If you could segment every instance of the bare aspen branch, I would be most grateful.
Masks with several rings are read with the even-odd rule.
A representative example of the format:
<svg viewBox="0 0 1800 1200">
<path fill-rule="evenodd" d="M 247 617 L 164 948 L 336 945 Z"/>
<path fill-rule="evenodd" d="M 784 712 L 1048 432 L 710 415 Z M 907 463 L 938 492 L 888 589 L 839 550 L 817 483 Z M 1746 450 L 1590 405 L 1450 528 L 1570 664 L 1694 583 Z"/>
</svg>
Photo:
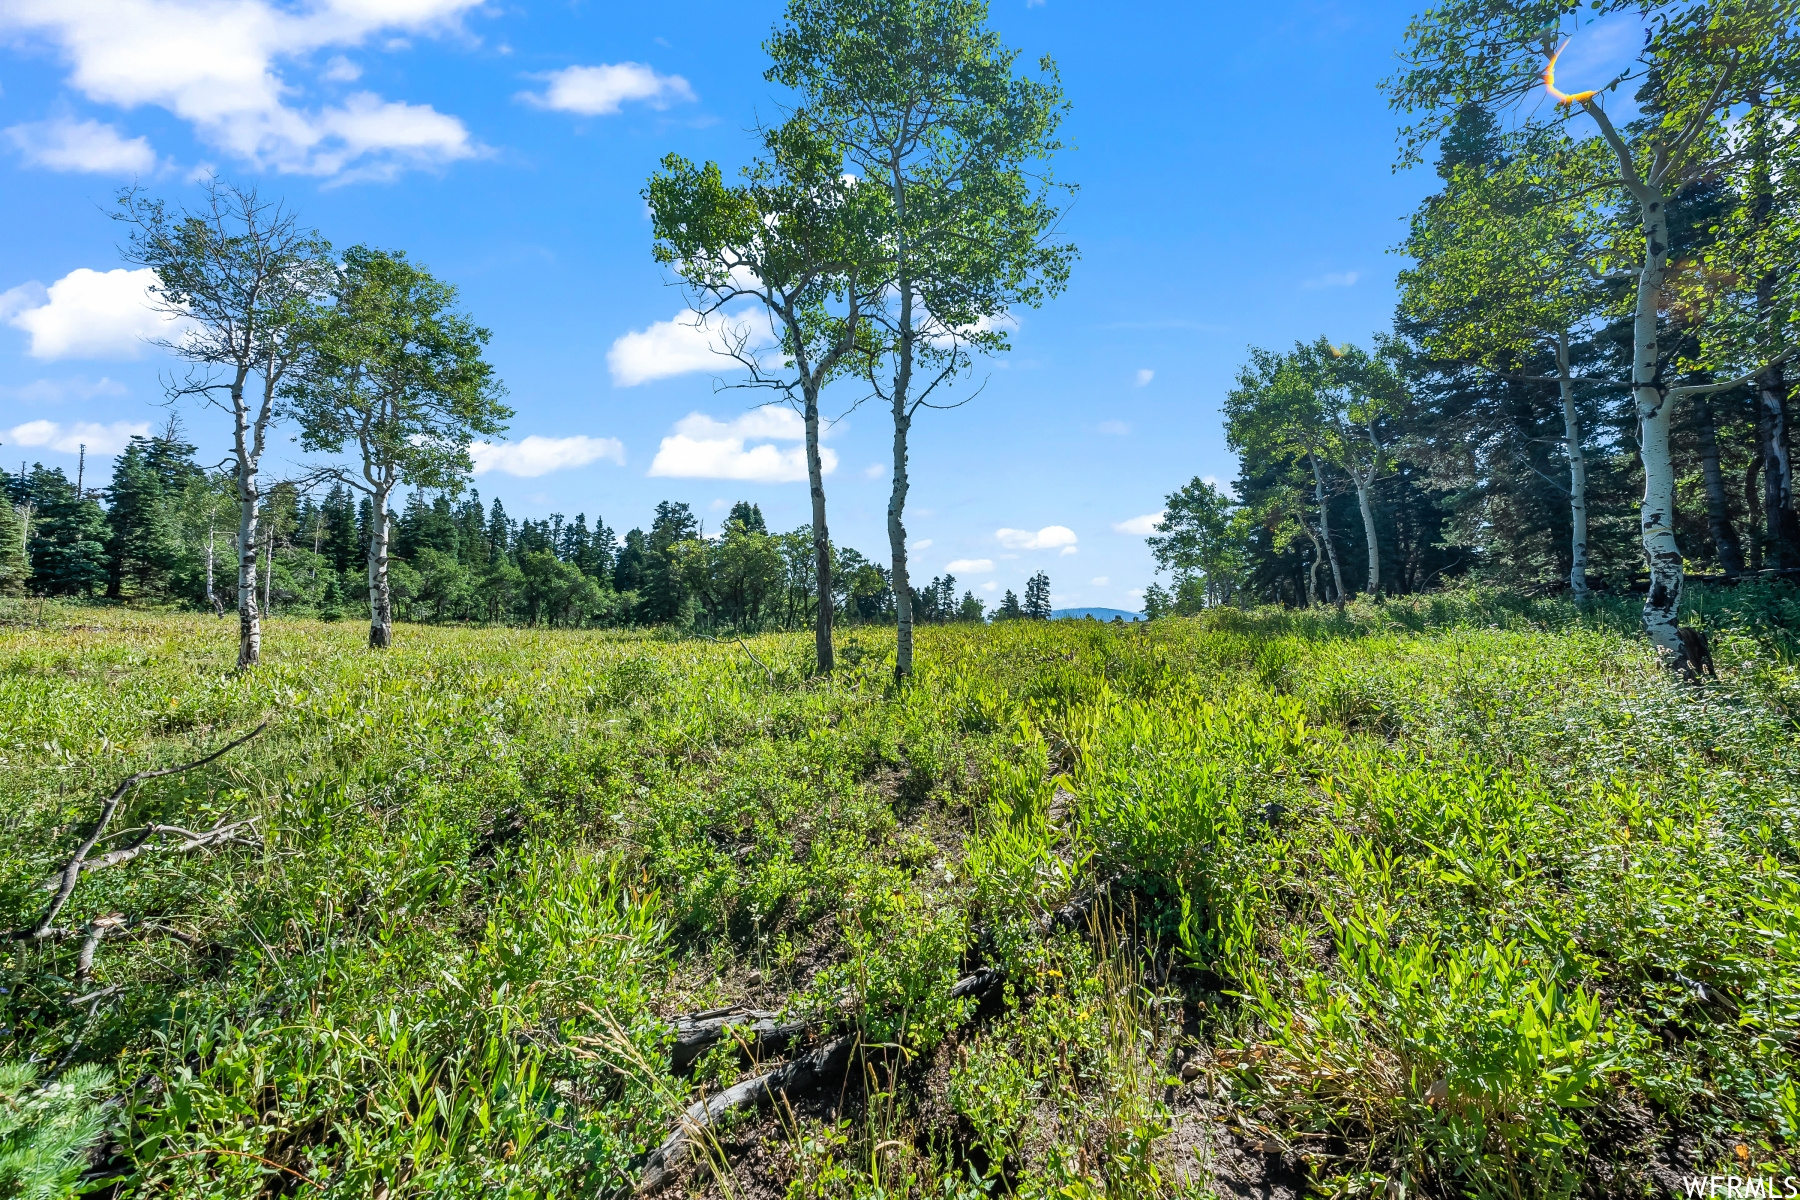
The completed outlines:
<svg viewBox="0 0 1800 1200">
<path fill-rule="evenodd" d="M 61 873 L 56 894 L 42 918 L 34 926 L 13 930 L 9 936 L 10 941 L 41 941 L 51 937 L 53 923 L 69 900 L 81 873 L 87 856 L 103 836 L 124 797 L 139 784 L 150 779 L 182 773 L 209 764 L 263 732 L 274 718 L 265 718 L 263 722 L 247 733 L 202 758 L 178 766 L 137 772 L 121 781 L 104 803 L 100 817 L 93 831 L 77 850 Z"/>
</svg>

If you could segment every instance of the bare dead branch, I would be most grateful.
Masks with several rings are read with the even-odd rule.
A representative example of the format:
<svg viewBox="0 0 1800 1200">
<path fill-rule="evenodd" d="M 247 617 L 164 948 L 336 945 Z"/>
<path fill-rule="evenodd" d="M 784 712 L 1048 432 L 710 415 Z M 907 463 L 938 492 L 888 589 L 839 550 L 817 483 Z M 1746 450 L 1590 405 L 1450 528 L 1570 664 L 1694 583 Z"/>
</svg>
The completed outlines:
<svg viewBox="0 0 1800 1200">
<path fill-rule="evenodd" d="M 36 925 L 11 931 L 9 941 L 42 941 L 50 936 L 53 924 L 72 894 L 88 855 L 103 836 L 124 797 L 139 784 L 150 779 L 182 773 L 208 764 L 260 734 L 268 727 L 273 718 L 265 718 L 263 722 L 247 733 L 202 758 L 177 766 L 137 772 L 121 781 L 104 803 L 100 817 L 93 831 L 77 850 L 60 874 L 60 882 L 53 900 Z"/>
</svg>

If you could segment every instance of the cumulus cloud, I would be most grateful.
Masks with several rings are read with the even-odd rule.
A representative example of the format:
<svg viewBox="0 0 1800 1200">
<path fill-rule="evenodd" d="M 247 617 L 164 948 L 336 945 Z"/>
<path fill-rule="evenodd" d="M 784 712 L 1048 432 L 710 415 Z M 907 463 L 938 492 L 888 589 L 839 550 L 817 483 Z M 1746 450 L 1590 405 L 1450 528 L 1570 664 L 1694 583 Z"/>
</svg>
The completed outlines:
<svg viewBox="0 0 1800 1200">
<path fill-rule="evenodd" d="M 696 412 L 677 422 L 671 435 L 663 439 L 649 471 L 650 476 L 723 479 L 770 483 L 798 482 L 808 479 L 804 445 L 781 448 L 775 442 L 804 440 L 804 423 L 797 413 L 782 407 L 765 407 L 750 411 L 726 423 Z M 820 452 L 822 472 L 831 474 L 839 461 L 834 450 L 823 446 Z"/>
<path fill-rule="evenodd" d="M 1002 546 L 1012 550 L 1041 550 L 1062 548 L 1064 553 L 1072 552 L 1078 540 L 1074 531 L 1059 525 L 1053 525 L 1034 531 L 1002 528 L 996 531 L 996 537 Z"/>
<path fill-rule="evenodd" d="M 614 386 L 625 387 L 692 372 L 720 368 L 733 361 L 722 352 L 726 345 L 745 339 L 752 346 L 768 345 L 771 340 L 766 330 L 760 330 L 746 316 L 705 318 L 690 309 L 684 309 L 669 321 L 655 322 L 644 330 L 628 332 L 615 340 L 606 357 Z"/>
<path fill-rule="evenodd" d="M 998 582 L 990 580 L 979 585 L 979 590 L 990 593 L 998 590 Z"/>
<path fill-rule="evenodd" d="M 0 433 L 0 441 L 19 447 L 37 447 L 74 455 L 85 445 L 88 452 L 101 455 L 111 455 L 123 450 L 132 436 L 148 436 L 149 423 L 120 421 L 107 424 L 81 422 L 65 425 L 49 420 L 35 420 L 11 428 Z"/>
<path fill-rule="evenodd" d="M 885 463 L 877 462 L 866 466 L 862 473 L 865 478 L 873 480 L 882 478 L 886 474 L 887 467 Z"/>
<path fill-rule="evenodd" d="M 1141 515 L 1116 523 L 1112 527 L 1115 532 L 1137 536 L 1147 536 L 1156 532 L 1156 525 L 1163 519 L 1164 509 L 1157 512 Z"/>
<path fill-rule="evenodd" d="M 927 538 L 915 540 L 909 544 L 909 549 L 915 552 L 919 552 L 929 548 L 933 545 L 933 539 Z"/>
<path fill-rule="evenodd" d="M 497 444 L 480 441 L 470 443 L 469 454 L 474 463 L 473 474 L 480 475 L 494 470 L 521 478 L 534 478 L 559 470 L 583 466 L 602 459 L 609 459 L 621 465 L 625 463 L 625 450 L 622 442 L 613 438 L 580 435 L 560 438 L 531 435 L 517 441 Z"/>
<path fill-rule="evenodd" d="M 678 75 L 662 75 L 644 63 L 624 62 L 591 66 L 572 66 L 535 77 L 546 82 L 544 92 L 521 92 L 517 98 L 536 107 L 591 116 L 617 114 L 625 102 L 640 102 L 660 111 L 675 102 L 692 102 L 698 99 L 687 80 Z"/>
<path fill-rule="evenodd" d="M 1155 371 L 1147 368 L 1141 368 L 1135 372 L 1134 386 L 1142 388 L 1147 385 L 1154 379 Z"/>
<path fill-rule="evenodd" d="M 396 35 L 449 29 L 481 0 L 324 0 L 299 8 L 264 0 L 10 0 L 0 11 L 0 26 L 35 33 L 55 43 L 70 66 L 68 84 L 91 101 L 123 107 L 157 105 L 189 123 L 204 142 L 261 169 L 323 176 L 386 177 L 408 167 L 437 166 L 482 152 L 460 120 L 424 105 L 388 101 L 367 91 L 348 97 L 343 104 L 301 108 L 292 102 L 301 89 L 283 66 L 327 48 L 356 46 L 379 39 L 386 45 L 405 45 Z M 319 75 L 322 83 L 351 77 L 335 57 Z"/>
<path fill-rule="evenodd" d="M 92 120 L 78 120 L 62 117 L 40 122 L 13 125 L 2 131 L 27 164 L 54 170 L 121 175 L 132 175 L 148 172 L 156 166 L 156 155 L 145 137 L 127 138 L 115 126 Z"/>
<path fill-rule="evenodd" d="M 992 560 L 984 558 L 978 559 L 958 559 L 947 564 L 946 571 L 953 573 L 985 573 L 994 570 L 994 564 Z"/>
<path fill-rule="evenodd" d="M 97 271 L 80 267 L 46 288 L 31 282 L 0 294 L 0 318 L 30 335 L 29 356 L 39 359 L 88 358 L 136 358 L 141 352 L 147 339 L 170 338 L 180 332 L 180 321 L 154 309 L 148 290 L 156 278 L 151 269 Z"/>
<path fill-rule="evenodd" d="M 1091 585 L 1102 587 L 1109 585 L 1109 577 L 1105 576 L 1096 576 L 1091 581 Z"/>
<path fill-rule="evenodd" d="M 1359 280 L 1359 272 L 1350 271 L 1338 273 L 1329 273 L 1303 281 L 1301 286 L 1306 289 L 1312 290 L 1337 287 L 1351 287 Z"/>
<path fill-rule="evenodd" d="M 1115 436 L 1124 436 L 1130 434 L 1131 426 L 1126 422 L 1114 420 L 1099 422 L 1096 428 L 1099 433 Z"/>
</svg>

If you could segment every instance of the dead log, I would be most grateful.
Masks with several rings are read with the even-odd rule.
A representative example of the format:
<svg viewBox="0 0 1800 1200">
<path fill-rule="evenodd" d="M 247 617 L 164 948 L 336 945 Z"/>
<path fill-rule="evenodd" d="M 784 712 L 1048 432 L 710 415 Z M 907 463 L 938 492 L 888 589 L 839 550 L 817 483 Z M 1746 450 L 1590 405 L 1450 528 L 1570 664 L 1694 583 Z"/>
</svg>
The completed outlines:
<svg viewBox="0 0 1800 1200">
<path fill-rule="evenodd" d="M 671 1051 L 672 1069 L 679 1074 L 689 1070 L 701 1055 L 727 1035 L 741 1041 L 747 1051 L 758 1057 L 781 1053 L 803 1037 L 811 1027 L 807 1022 L 780 1022 L 777 1013 L 732 1006 L 677 1017 L 674 1022 L 676 1034 Z"/>
<path fill-rule="evenodd" d="M 665 1185 L 689 1156 L 697 1140 L 709 1136 L 712 1128 L 726 1115 L 745 1108 L 759 1108 L 785 1095 L 791 1098 L 832 1082 L 841 1082 L 846 1075 L 858 1040 L 856 1034 L 841 1036 L 779 1068 L 697 1101 L 686 1109 L 676 1127 L 649 1156 L 635 1190 L 639 1195 L 650 1193 Z"/>
</svg>

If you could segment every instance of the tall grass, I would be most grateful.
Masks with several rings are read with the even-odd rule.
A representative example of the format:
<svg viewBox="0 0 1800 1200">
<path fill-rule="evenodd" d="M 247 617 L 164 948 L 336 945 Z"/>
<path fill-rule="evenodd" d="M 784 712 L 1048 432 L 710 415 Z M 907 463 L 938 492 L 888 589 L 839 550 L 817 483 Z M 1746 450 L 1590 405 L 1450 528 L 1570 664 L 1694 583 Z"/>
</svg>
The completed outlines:
<svg viewBox="0 0 1800 1200">
<path fill-rule="evenodd" d="M 719 1087 L 750 1064 L 721 1051 L 691 1080 L 669 1070 L 668 1016 L 740 1001 L 864 1036 L 876 1066 L 825 1109 L 801 1103 L 720 1139 L 692 1186 L 810 1196 L 1205 1194 L 1252 1160 L 1329 1193 L 1525 1196 L 1646 1190 L 1661 1171 L 1786 1171 L 1800 1142 L 1794 1051 L 1800 1032 L 1800 689 L 1793 590 L 1767 585 L 1696 596 L 1690 618 L 1712 630 L 1722 678 L 1697 689 L 1662 672 L 1635 634 L 1628 601 L 1588 607 L 1485 590 L 1308 613 L 1225 611 L 1138 628 L 1072 622 L 922 629 L 919 677 L 898 690 L 880 631 L 849 631 L 833 679 L 811 680 L 808 637 L 770 634 L 740 645 L 595 632 L 403 627 L 393 652 L 371 655 L 352 628 L 276 619 L 261 668 L 238 675 L 228 629 L 208 618 L 50 605 L 0 611 L 0 920 L 14 928 L 44 911 L 42 883 L 90 829 L 99 796 L 132 770 L 186 760 L 272 714 L 267 734 L 207 768 L 146 783 L 114 821 L 117 831 L 257 816 L 260 845 L 141 856 L 82 876 L 65 922 L 125 919 L 78 980 L 79 939 L 0 946 L 0 1062 L 26 1098 L 55 1078 L 83 1081 L 57 1118 L 92 1147 L 75 1169 L 116 1196 L 584 1196 L 625 1188 L 696 1086 Z M 979 964 L 1004 972 L 987 1002 L 949 999 L 949 984 Z"/>
</svg>

